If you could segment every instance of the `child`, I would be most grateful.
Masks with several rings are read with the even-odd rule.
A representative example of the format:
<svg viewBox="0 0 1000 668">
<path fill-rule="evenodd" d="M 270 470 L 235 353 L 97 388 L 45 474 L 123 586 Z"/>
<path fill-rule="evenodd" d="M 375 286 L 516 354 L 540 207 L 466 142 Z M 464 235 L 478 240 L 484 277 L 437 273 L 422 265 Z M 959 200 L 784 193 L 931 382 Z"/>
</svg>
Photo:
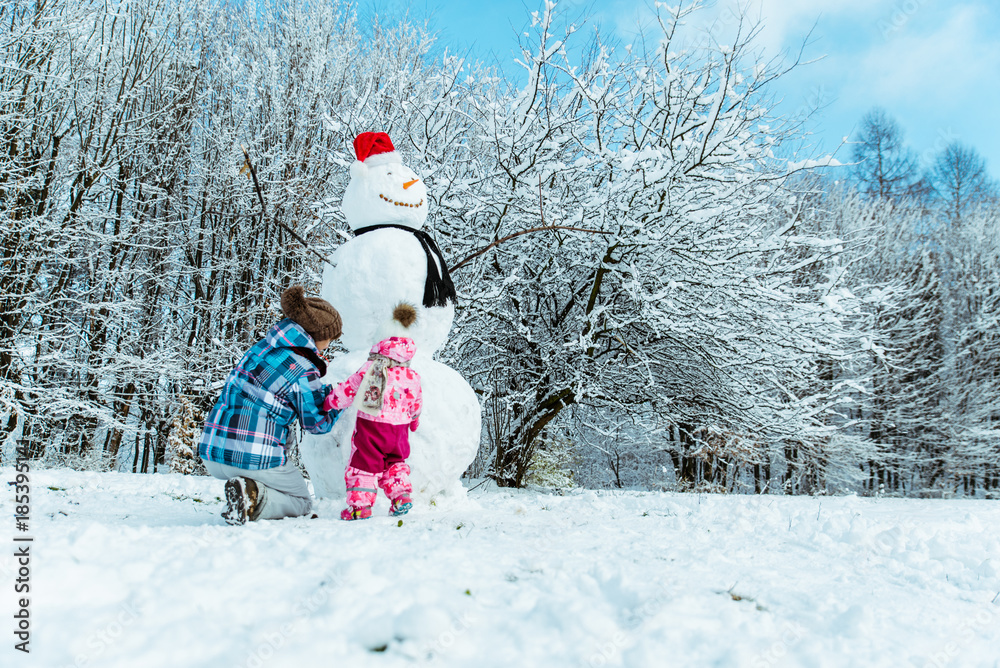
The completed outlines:
<svg viewBox="0 0 1000 668">
<path fill-rule="evenodd" d="M 410 304 L 401 304 L 394 309 L 392 320 L 381 328 L 377 335 L 380 340 L 371 349 L 368 361 L 346 381 L 334 387 L 323 406 L 328 409 L 343 409 L 354 403 L 358 404 L 357 424 L 352 437 L 351 455 L 345 474 L 348 507 L 341 512 L 344 521 L 371 518 L 371 508 L 377 495 L 376 482 L 392 502 L 391 515 L 404 515 L 412 506 L 409 467 L 405 462 L 410 452 L 408 431 L 416 431 L 422 403 L 420 376 L 408 366 L 415 352 L 415 343 L 408 335 L 408 328 L 416 321 L 416 311 Z"/>
<path fill-rule="evenodd" d="M 228 524 L 239 525 L 254 520 L 301 516 L 311 511 L 311 501 L 306 483 L 300 471 L 287 460 L 286 441 L 291 423 L 297 418 L 306 431 L 319 434 L 330 432 L 341 411 L 324 408 L 324 401 L 331 387 L 320 382 L 327 368 L 319 353 L 340 336 L 342 323 L 339 313 L 324 299 L 305 297 L 302 286 L 292 286 L 281 295 L 281 307 L 285 317 L 272 327 L 263 339 L 254 344 L 227 378 L 221 394 L 206 420 L 198 452 L 212 476 L 225 480 L 226 510 L 221 514 Z"/>
</svg>

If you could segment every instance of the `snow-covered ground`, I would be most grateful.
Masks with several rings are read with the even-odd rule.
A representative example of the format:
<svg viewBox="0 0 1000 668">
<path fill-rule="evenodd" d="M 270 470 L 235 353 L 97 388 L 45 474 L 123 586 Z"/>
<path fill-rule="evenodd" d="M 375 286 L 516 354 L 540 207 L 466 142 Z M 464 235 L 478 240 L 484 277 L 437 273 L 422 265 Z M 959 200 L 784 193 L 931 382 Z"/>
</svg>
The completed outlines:
<svg viewBox="0 0 1000 668">
<path fill-rule="evenodd" d="M 220 519 L 222 483 L 207 477 L 32 471 L 31 654 L 13 650 L 13 550 L 3 549 L 2 571 L 3 666 L 279 667 L 290 666 L 895 666 L 1000 666 L 1000 502 L 880 499 L 849 497 L 801 498 L 577 491 L 562 495 L 478 488 L 465 499 L 418 507 L 399 524 L 380 499 L 377 519 L 348 523 L 333 519 L 340 505 L 322 500 L 319 519 L 294 519 L 230 527 Z M 8 542 L 15 536 L 10 494 L 4 500 Z M 13 478 L 12 468 L 0 468 L 4 482 Z"/>
</svg>

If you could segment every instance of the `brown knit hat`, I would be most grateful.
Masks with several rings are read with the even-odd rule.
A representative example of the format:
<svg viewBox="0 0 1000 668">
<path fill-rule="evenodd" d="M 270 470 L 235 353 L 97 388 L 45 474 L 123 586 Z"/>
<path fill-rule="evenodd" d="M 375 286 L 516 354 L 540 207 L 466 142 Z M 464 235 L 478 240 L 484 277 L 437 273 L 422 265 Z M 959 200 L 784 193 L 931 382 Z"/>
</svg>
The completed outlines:
<svg viewBox="0 0 1000 668">
<path fill-rule="evenodd" d="M 284 315 L 298 324 L 316 341 L 337 339 L 341 336 L 342 322 L 340 315 L 330 303 L 323 299 L 315 297 L 305 297 L 303 286 L 293 286 L 284 291 L 281 298 L 281 307 Z"/>
</svg>

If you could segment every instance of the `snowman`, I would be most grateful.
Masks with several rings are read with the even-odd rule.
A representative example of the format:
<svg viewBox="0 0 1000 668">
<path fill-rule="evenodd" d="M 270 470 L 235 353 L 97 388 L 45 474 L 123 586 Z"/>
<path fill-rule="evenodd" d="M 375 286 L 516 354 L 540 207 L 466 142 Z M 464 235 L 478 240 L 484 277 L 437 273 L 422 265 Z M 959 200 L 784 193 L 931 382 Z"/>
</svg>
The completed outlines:
<svg viewBox="0 0 1000 668">
<path fill-rule="evenodd" d="M 410 434 L 411 455 L 408 460 L 415 495 L 464 495 L 460 477 L 475 457 L 480 442 L 481 410 L 478 399 L 467 381 L 455 370 L 433 359 L 433 354 L 444 345 L 453 321 L 456 296 L 444 259 L 430 235 L 421 229 L 429 212 L 426 185 L 402 161 L 386 133 L 362 133 L 354 141 L 357 160 L 350 165 L 350 179 L 340 207 L 356 236 L 338 247 L 324 271 L 321 295 L 340 312 L 343 322 L 341 343 L 349 352 L 330 362 L 325 383 L 339 383 L 364 364 L 380 326 L 390 319 L 394 307 L 404 301 L 417 309 L 417 322 L 409 328 L 417 349 L 410 366 L 420 374 L 424 401 L 418 430 Z M 300 451 L 318 497 L 335 497 L 344 495 L 344 471 L 356 420 L 357 408 L 346 409 L 329 435 L 305 435 Z"/>
</svg>

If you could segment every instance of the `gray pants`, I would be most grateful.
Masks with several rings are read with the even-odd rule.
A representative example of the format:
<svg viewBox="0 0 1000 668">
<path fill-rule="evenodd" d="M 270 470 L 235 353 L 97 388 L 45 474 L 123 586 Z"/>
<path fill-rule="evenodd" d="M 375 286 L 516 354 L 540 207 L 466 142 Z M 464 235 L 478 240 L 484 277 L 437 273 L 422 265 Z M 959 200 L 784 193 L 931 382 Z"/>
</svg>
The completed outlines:
<svg viewBox="0 0 1000 668">
<path fill-rule="evenodd" d="M 275 468 L 255 470 L 247 470 L 228 465 L 210 461 L 204 461 L 207 471 L 216 478 L 226 480 L 237 477 L 242 477 L 255 480 L 258 484 L 259 493 L 258 504 L 260 511 L 256 519 L 278 519 L 286 517 L 297 517 L 307 514 L 311 509 L 311 501 L 306 481 L 297 467 L 290 462 Z"/>
</svg>

